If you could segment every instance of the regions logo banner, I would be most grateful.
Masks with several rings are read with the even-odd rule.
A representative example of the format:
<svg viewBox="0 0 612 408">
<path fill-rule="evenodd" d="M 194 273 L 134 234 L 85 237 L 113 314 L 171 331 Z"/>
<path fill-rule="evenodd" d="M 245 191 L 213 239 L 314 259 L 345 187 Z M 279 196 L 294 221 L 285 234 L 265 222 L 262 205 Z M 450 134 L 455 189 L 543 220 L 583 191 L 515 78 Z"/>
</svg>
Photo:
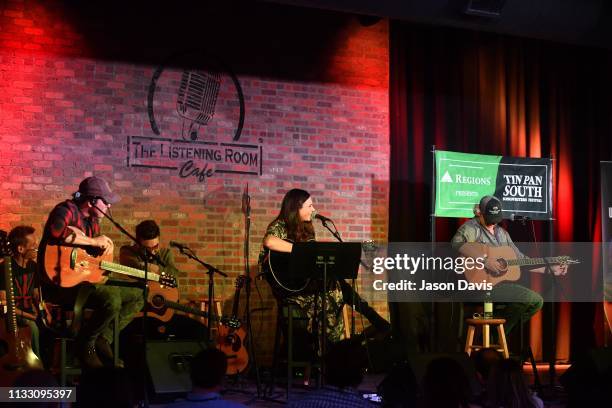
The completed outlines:
<svg viewBox="0 0 612 408">
<path fill-rule="evenodd" d="M 468 218 L 473 216 L 473 208 L 484 195 L 494 195 L 502 201 L 504 219 L 512 219 L 516 217 L 544 220 L 552 218 L 552 202 L 551 163 L 550 159 L 521 158 L 453 152 L 437 150 L 435 154 L 436 167 L 435 190 L 435 216 L 446 217 Z"/>
</svg>

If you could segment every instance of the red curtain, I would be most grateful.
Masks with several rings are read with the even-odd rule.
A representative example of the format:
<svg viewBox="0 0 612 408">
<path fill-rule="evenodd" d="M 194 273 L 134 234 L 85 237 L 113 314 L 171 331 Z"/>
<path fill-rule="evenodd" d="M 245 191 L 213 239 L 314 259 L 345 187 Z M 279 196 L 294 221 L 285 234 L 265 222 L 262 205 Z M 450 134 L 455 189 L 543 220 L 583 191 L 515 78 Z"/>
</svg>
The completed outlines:
<svg viewBox="0 0 612 408">
<path fill-rule="evenodd" d="M 605 50 L 579 47 L 495 34 L 456 29 L 393 23 L 391 27 L 390 105 L 391 109 L 391 150 L 390 241 L 430 241 L 432 160 L 431 148 L 474 153 L 529 157 L 552 157 L 554 161 L 553 181 L 554 241 L 600 241 L 599 161 L 612 158 L 612 53 Z M 537 315 L 530 323 L 532 345 L 537 355 L 542 356 L 541 342 L 557 341 L 557 359 L 568 359 L 571 351 L 595 346 L 602 327 L 601 305 L 575 303 L 557 305 L 557 335 L 551 336 L 547 331 L 546 316 Z M 436 219 L 436 241 L 449 240 L 455 230 L 464 220 Z M 531 232 L 509 224 L 510 231 L 516 241 L 533 241 Z M 536 224 L 536 240 L 547 240 L 545 222 Z M 394 319 L 402 319 L 402 308 L 395 307 Z"/>
</svg>

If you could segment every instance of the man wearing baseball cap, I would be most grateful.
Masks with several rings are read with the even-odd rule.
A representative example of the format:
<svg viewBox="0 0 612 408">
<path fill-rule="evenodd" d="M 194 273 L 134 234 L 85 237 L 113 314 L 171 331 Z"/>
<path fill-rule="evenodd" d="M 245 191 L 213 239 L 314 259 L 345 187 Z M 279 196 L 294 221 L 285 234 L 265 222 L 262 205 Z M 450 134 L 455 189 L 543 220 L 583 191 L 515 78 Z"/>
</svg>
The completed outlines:
<svg viewBox="0 0 612 408">
<path fill-rule="evenodd" d="M 482 197 L 478 205 L 474 206 L 474 217 L 463 224 L 457 231 L 451 240 L 451 245 L 464 256 L 476 258 L 482 255 L 478 253 L 473 253 L 470 246 L 463 244 L 470 243 L 481 243 L 490 246 L 510 246 L 516 254 L 517 258 L 527 258 L 516 246 L 507 231 L 502 227 L 498 225 L 503 219 L 502 203 L 497 197 L 490 195 Z M 517 302 L 509 303 L 496 303 L 495 316 L 506 319 L 505 330 L 507 334 L 521 321 L 527 321 L 540 310 L 543 304 L 543 299 L 541 295 L 525 287 L 515 283 L 502 282 L 492 288 L 491 295 L 492 301 L 497 298 L 506 299 L 510 298 L 517 299 Z M 493 273 L 500 273 L 504 271 L 504 267 L 495 259 L 488 257 L 485 262 L 486 269 Z M 550 268 L 555 275 L 565 275 L 567 271 L 567 265 L 554 265 Z M 534 272 L 543 272 L 544 268 L 536 268 Z"/>
<path fill-rule="evenodd" d="M 114 248 L 112 240 L 100 232 L 100 222 L 113 205 L 121 199 L 113 192 L 106 181 L 93 175 L 84 179 L 79 185 L 78 191 L 74 193 L 73 197 L 56 205 L 49 215 L 45 226 L 39 252 L 39 265 L 43 265 L 46 244 L 58 245 L 65 244 L 90 246 L 100 248 L 105 254 L 112 253 Z M 112 321 L 118 317 L 119 329 L 123 329 L 143 306 L 142 290 L 138 288 L 124 287 L 97 284 L 94 291 L 88 297 L 86 305 L 94 310 L 93 315 L 84 324 L 77 336 L 77 355 L 83 366 L 90 368 L 103 367 L 103 362 L 110 363 L 113 359 L 113 353 L 110 344 L 113 338 Z M 62 304 L 73 302 L 79 288 L 61 288 L 47 283 L 46 295 L 56 302 Z"/>
</svg>

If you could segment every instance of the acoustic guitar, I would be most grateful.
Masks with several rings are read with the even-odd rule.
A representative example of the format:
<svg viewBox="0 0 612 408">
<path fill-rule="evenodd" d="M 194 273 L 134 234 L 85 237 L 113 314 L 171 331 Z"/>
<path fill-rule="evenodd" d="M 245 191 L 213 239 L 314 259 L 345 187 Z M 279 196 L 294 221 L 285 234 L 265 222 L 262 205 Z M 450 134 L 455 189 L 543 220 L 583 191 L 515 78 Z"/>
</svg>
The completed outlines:
<svg viewBox="0 0 612 408">
<path fill-rule="evenodd" d="M 31 348 L 31 333 L 29 327 L 20 328 L 17 324 L 17 319 L 14 295 L 13 280 L 10 255 L 6 238 L 6 232 L 0 230 L 0 255 L 2 258 L 1 265 L 3 270 L 4 280 L 6 287 L 6 302 L 7 312 L 0 324 L 0 341 L 8 352 L 0 358 L 0 386 L 10 386 L 16 377 L 22 373 L 31 369 L 42 369 L 42 364 Z"/>
<path fill-rule="evenodd" d="M 147 306 L 147 316 L 155 318 L 163 322 L 168 322 L 172 317 L 176 311 L 180 311 L 190 315 L 200 316 L 209 319 L 209 313 L 204 311 L 178 303 L 179 295 L 179 291 L 177 287 L 167 287 L 156 282 L 150 282 L 148 285 Z M 214 320 L 219 322 L 224 326 L 236 329 L 241 326 L 240 320 L 234 316 L 214 316 Z M 140 312 L 134 317 L 142 317 L 142 312 Z"/>
<path fill-rule="evenodd" d="M 303 294 L 310 284 L 311 279 L 303 279 L 289 278 L 288 273 L 291 253 L 281 252 L 265 248 L 266 253 L 262 263 L 262 268 L 265 276 L 270 285 L 275 296 L 283 298 Z M 293 243 L 289 239 L 284 241 Z"/>
<path fill-rule="evenodd" d="M 246 330 L 244 327 L 236 328 L 222 326 L 218 328 L 217 348 L 226 354 L 228 365 L 226 375 L 234 375 L 244 371 L 247 367 L 249 362 L 249 357 L 248 352 L 245 346 Z M 242 275 L 237 278 L 235 285 L 235 289 L 234 300 L 232 308 L 232 317 L 237 318 L 239 306 L 239 300 L 240 292 L 246 280 L 246 276 Z"/>
<path fill-rule="evenodd" d="M 302 279 L 293 277 L 289 277 L 289 269 L 291 253 L 275 251 L 265 247 L 266 254 L 262 262 L 262 271 L 266 279 L 270 285 L 275 296 L 282 298 L 300 295 L 315 293 L 319 288 L 316 282 L 309 278 Z M 361 243 L 364 254 L 366 259 L 377 250 L 376 243 L 370 239 Z M 362 260 L 361 264 L 368 269 L 372 268 Z M 288 242 L 293 243 L 291 240 L 285 239 Z"/>
<path fill-rule="evenodd" d="M 580 262 L 567 256 L 562 256 L 542 258 L 518 258 L 514 250 L 509 246 L 502 246 L 496 247 L 478 243 L 463 244 L 470 245 L 478 252 L 471 253 L 479 253 L 484 257 L 496 259 L 503 267 L 502 272 L 494 272 L 484 268 L 466 268 L 464 275 L 465 279 L 469 282 L 478 283 L 485 281 L 490 283 L 494 286 L 503 281 L 517 281 L 521 275 L 521 267 L 526 266 L 537 267 L 546 265 L 567 264 L 576 264 Z"/>
<path fill-rule="evenodd" d="M 105 254 L 99 248 L 61 245 L 47 245 L 44 254 L 44 271 L 48 279 L 53 283 L 61 287 L 72 287 L 85 282 L 92 283 L 103 283 L 108 279 L 107 272 L 111 272 L 144 280 L 145 275 L 144 271 L 112 262 L 113 253 Z M 176 280 L 173 276 L 148 272 L 146 280 L 157 282 L 165 286 L 176 287 Z"/>
</svg>

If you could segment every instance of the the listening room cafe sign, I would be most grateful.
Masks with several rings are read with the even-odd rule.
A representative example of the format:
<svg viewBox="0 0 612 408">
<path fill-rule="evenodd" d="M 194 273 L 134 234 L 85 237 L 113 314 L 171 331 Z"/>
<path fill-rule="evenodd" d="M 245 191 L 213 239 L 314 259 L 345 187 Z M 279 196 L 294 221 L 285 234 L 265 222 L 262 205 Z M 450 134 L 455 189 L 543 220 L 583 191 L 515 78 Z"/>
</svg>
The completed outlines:
<svg viewBox="0 0 612 408">
<path fill-rule="evenodd" d="M 494 195 L 502 201 L 504 218 L 520 217 L 543 220 L 552 218 L 551 197 L 551 159 L 523 158 L 483 155 L 443 151 L 435 151 L 436 171 L 435 186 L 436 192 L 435 215 L 442 217 L 473 217 L 473 208 L 484 195 Z"/>
<path fill-rule="evenodd" d="M 241 85 L 231 69 L 218 60 L 198 52 L 173 56 L 154 72 L 149 89 L 147 108 L 149 122 L 153 135 L 127 136 L 127 167 L 168 169 L 191 181 L 202 182 L 218 173 L 234 173 L 246 175 L 261 175 L 263 150 L 261 138 L 257 143 L 240 143 L 245 114 L 244 101 Z M 193 68 L 182 69 L 176 66 Z"/>
</svg>

